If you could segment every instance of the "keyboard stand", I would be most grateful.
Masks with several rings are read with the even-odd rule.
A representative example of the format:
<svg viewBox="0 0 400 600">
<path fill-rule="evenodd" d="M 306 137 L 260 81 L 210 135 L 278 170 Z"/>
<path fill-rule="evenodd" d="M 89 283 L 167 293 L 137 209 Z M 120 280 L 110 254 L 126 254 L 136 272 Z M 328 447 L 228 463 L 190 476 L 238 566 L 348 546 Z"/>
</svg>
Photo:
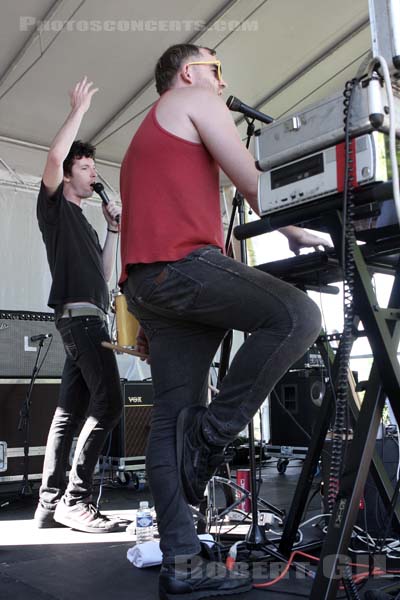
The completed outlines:
<svg viewBox="0 0 400 600">
<path fill-rule="evenodd" d="M 370 468 L 385 505 L 389 507 L 393 494 L 393 488 L 379 458 L 374 453 L 377 434 L 385 399 L 388 398 L 398 423 L 400 423 L 400 368 L 397 356 L 397 348 L 400 338 L 400 239 L 397 227 L 394 235 L 383 239 L 371 235 L 364 246 L 356 245 L 354 252 L 354 340 L 357 336 L 358 326 L 361 321 L 372 349 L 374 359 L 363 402 L 360 407 L 353 379 L 349 370 L 348 379 L 348 398 L 354 421 L 354 427 L 351 451 L 346 454 L 339 491 L 322 548 L 319 564 L 310 595 L 311 600 L 330 600 L 336 598 L 340 581 L 343 576 L 351 535 Z M 328 387 L 320 409 L 320 416 L 314 431 L 291 506 L 287 516 L 279 550 L 284 555 L 288 557 L 292 551 L 296 534 L 307 500 L 319 458 L 322 452 L 332 415 L 333 400 L 332 389 Z M 342 244 L 342 219 L 340 210 L 332 210 L 323 215 L 325 230 L 329 232 L 333 240 L 335 252 L 328 252 L 325 258 L 317 257 L 321 265 L 319 273 L 300 268 L 297 262 L 291 270 L 289 262 L 281 274 L 282 278 L 304 287 L 320 283 L 329 286 L 340 274 L 340 259 Z M 384 309 L 379 307 L 371 279 L 373 272 L 386 272 L 395 275 L 388 308 Z M 331 349 L 322 335 L 317 343 L 327 367 L 331 370 L 333 386 L 337 378 L 337 362 Z M 269 265 L 275 275 L 279 276 L 279 268 L 273 262 L 257 267 L 266 271 Z M 289 209 L 280 226 L 292 223 Z M 397 507 L 393 515 L 400 524 L 400 512 Z"/>
</svg>

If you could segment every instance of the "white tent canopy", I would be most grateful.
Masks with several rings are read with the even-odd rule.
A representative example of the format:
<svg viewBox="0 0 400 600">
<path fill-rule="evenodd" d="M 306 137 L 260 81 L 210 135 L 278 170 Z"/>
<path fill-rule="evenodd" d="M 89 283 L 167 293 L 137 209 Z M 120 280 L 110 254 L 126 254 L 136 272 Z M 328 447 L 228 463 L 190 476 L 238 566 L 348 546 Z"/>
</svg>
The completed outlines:
<svg viewBox="0 0 400 600">
<path fill-rule="evenodd" d="M 0 161 L 1 217 L 0 248 L 3 257 L 0 273 L 2 283 L 7 282 L 0 294 L 0 308 L 45 310 L 47 281 L 36 284 L 43 271 L 44 251 L 35 222 L 35 197 L 48 146 L 66 116 L 69 104 L 67 92 L 85 73 L 100 89 L 93 100 L 92 107 L 81 128 L 80 137 L 96 144 L 99 171 L 113 193 L 118 194 L 119 165 L 134 132 L 157 97 L 153 75 L 156 60 L 168 46 L 175 43 L 190 42 L 214 48 L 222 61 L 224 77 L 229 85 L 226 95 L 232 94 L 276 118 L 304 107 L 343 88 L 347 79 L 352 78 L 368 55 L 371 43 L 367 0 L 255 0 L 164 0 L 114 0 L 17 0 L 2 2 L 0 26 L 2 49 L 0 56 Z M 19 280 L 19 296 L 6 292 Z M 27 232 L 25 219 L 33 222 Z"/>
<path fill-rule="evenodd" d="M 335 4 L 328 0 L 203 0 L 199 2 L 184 0 L 117 0 L 111 3 L 100 0 L 19 0 L 3 3 L 0 30 L 2 49 L 0 57 L 0 157 L 19 169 L 38 175 L 43 164 L 43 153 L 38 146 L 47 148 L 69 109 L 66 91 L 86 73 L 101 90 L 94 99 L 90 115 L 82 125 L 81 136 L 94 142 L 98 148 L 98 158 L 118 166 L 134 132 L 157 97 L 153 75 L 156 60 L 169 45 L 188 41 L 214 48 L 223 62 L 224 76 L 229 85 L 228 92 L 277 118 L 326 96 L 343 87 L 346 80 L 354 75 L 370 47 L 370 38 L 367 0 L 336 0 Z M 31 144 L 36 150 L 17 159 L 7 139 Z M 117 187 L 115 175 L 112 182 Z"/>
</svg>

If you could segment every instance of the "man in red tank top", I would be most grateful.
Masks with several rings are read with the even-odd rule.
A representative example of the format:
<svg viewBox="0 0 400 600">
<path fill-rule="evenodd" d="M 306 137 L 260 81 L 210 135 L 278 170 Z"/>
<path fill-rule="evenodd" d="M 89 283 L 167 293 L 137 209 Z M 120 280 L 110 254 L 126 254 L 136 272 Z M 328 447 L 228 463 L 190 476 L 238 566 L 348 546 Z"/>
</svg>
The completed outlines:
<svg viewBox="0 0 400 600">
<path fill-rule="evenodd" d="M 213 50 L 189 45 L 178 45 L 168 49 L 159 60 L 156 69 L 156 83 L 160 98 L 146 117 L 134 137 L 124 159 L 121 170 L 122 224 L 121 250 L 122 268 L 121 284 L 130 308 L 143 327 L 138 342 L 139 348 L 150 353 L 155 402 L 147 455 L 147 470 L 156 508 L 163 561 L 160 577 L 160 599 L 165 600 L 193 593 L 193 598 L 242 593 L 252 586 L 247 574 L 227 572 L 222 565 L 217 577 L 207 569 L 207 557 L 198 540 L 189 506 L 201 503 L 208 480 L 224 459 L 224 449 L 246 426 L 276 383 L 315 340 L 320 330 L 320 315 L 317 306 L 301 291 L 260 271 L 224 256 L 219 197 L 218 170 L 223 170 L 256 212 L 258 175 L 253 158 L 242 143 L 231 115 L 221 96 L 226 84 L 222 78 L 221 65 Z M 217 395 L 207 407 L 205 402 L 209 369 L 221 341 L 229 329 L 251 333 L 237 353 Z M 287 227 L 280 231 L 288 238 L 291 249 L 297 253 L 302 246 L 327 245 L 324 240 L 300 228 Z"/>
</svg>

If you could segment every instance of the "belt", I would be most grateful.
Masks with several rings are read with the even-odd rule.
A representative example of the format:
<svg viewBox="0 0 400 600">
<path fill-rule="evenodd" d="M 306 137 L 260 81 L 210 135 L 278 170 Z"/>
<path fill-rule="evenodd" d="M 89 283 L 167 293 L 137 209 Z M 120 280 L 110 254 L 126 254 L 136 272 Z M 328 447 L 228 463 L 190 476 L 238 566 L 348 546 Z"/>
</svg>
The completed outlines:
<svg viewBox="0 0 400 600">
<path fill-rule="evenodd" d="M 105 320 L 107 319 L 107 315 L 99 308 L 93 307 L 94 308 L 88 307 L 84 307 L 80 308 L 70 308 L 64 309 L 64 311 L 60 314 L 58 318 L 69 318 L 87 316 L 95 316 Z"/>
</svg>

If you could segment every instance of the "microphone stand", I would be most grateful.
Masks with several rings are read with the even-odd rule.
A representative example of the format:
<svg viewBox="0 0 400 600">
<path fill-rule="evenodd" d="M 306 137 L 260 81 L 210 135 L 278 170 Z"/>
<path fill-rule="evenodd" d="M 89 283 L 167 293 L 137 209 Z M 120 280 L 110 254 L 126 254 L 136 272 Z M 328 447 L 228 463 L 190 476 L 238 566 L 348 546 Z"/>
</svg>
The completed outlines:
<svg viewBox="0 0 400 600">
<path fill-rule="evenodd" d="M 246 543 L 252 548 L 261 548 L 268 542 L 265 532 L 265 528 L 259 526 L 258 521 L 258 498 L 256 472 L 255 445 L 254 430 L 253 420 L 248 424 L 249 446 L 250 484 L 252 523 L 248 531 L 246 538 Z M 232 210 L 227 235 L 225 248 L 228 255 L 231 247 L 231 241 L 232 231 L 236 216 L 236 212 L 238 213 L 240 226 L 245 223 L 245 215 L 244 198 L 242 194 L 236 189 L 232 204 Z M 232 343 L 232 330 L 225 337 L 222 345 L 218 381 L 218 388 L 228 369 L 230 351 Z M 247 131 L 246 147 L 248 150 L 251 139 L 255 132 L 254 119 L 250 120 L 246 115 Z M 240 246 L 241 262 L 247 265 L 247 244 L 245 239 L 240 239 Z M 282 511 L 271 505 L 265 503 L 271 510 L 275 514 L 282 514 Z M 249 334 L 244 333 L 245 340 Z M 260 446 L 260 452 L 262 452 L 262 446 Z"/>
<path fill-rule="evenodd" d="M 38 350 L 33 368 L 29 385 L 25 400 L 20 410 L 20 416 L 18 426 L 18 431 L 23 431 L 24 443 L 23 441 L 24 455 L 24 461 L 23 478 L 19 492 L 19 496 L 24 498 L 33 496 L 33 490 L 31 482 L 29 480 L 29 442 L 30 420 L 30 409 L 32 401 L 31 398 L 34 384 L 40 369 L 39 360 L 43 347 L 45 338 L 41 338 L 39 342 Z"/>
</svg>

